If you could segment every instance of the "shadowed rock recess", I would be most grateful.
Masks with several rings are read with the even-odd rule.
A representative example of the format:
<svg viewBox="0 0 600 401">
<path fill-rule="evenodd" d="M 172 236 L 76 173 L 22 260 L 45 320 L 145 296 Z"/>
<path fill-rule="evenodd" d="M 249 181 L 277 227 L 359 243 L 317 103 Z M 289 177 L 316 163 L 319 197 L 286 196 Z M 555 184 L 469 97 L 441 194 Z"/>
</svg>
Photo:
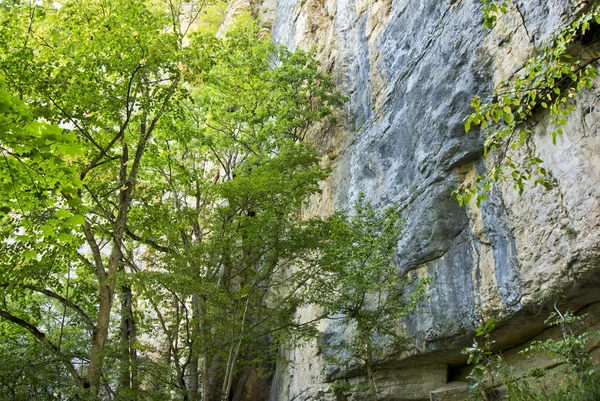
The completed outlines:
<svg viewBox="0 0 600 401">
<path fill-rule="evenodd" d="M 460 208 L 450 192 L 493 163 L 493 155 L 483 158 L 480 132 L 464 133 L 464 119 L 470 112 L 469 102 L 475 94 L 489 100 L 494 86 L 514 76 L 532 52 L 555 30 L 573 19 L 585 4 L 566 0 L 519 0 L 491 31 L 481 27 L 481 3 L 476 0 L 266 0 L 262 3 L 231 2 L 229 14 L 249 9 L 271 30 L 273 40 L 294 49 L 315 47 L 323 69 L 333 74 L 340 89 L 349 99 L 336 127 L 316 127 L 312 139 L 324 153 L 324 162 L 334 166 L 334 173 L 307 212 L 311 216 L 349 207 L 362 191 L 379 208 L 396 201 L 404 208 L 406 234 L 398 248 L 399 270 L 408 271 L 411 277 L 432 277 L 428 299 L 408 320 L 398 323 L 411 341 L 405 350 L 390 350 L 376 377 L 382 400 L 464 399 L 465 358 L 459 350 L 470 342 L 475 327 L 488 318 L 496 318 L 498 348 L 514 354 L 514 364 L 519 365 L 517 350 L 535 337 L 554 335 L 543 324 L 551 308 L 547 295 L 558 289 L 567 296 L 558 305 L 564 309 L 597 311 L 600 298 L 600 188 L 599 83 L 575 99 L 575 110 L 556 145 L 552 145 L 550 119 L 542 114 L 529 147 L 544 161 L 555 186 L 550 190 L 530 187 L 520 197 L 509 182 L 499 185 L 479 210 L 473 205 Z M 332 345 L 343 341 L 349 329 L 333 322 L 324 322 L 321 342 L 298 349 L 282 350 L 292 363 L 277 370 L 272 382 L 270 400 L 336 400 L 330 384 L 341 377 L 355 384 L 367 381 L 361 365 L 345 370 L 324 361 Z M 370 399 L 367 391 L 347 396 L 349 400 Z M 312 311 L 302 310 L 299 319 L 310 319 Z"/>
</svg>

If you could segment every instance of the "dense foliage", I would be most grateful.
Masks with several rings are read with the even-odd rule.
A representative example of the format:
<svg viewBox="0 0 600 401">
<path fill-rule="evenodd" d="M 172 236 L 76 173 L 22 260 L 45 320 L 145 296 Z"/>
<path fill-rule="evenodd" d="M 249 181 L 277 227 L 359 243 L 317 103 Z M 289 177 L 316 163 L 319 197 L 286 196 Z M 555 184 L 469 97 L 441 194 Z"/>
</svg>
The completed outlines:
<svg viewBox="0 0 600 401">
<path fill-rule="evenodd" d="M 314 339 L 316 320 L 344 314 L 360 322 L 361 343 L 352 345 L 361 359 L 365 344 L 373 352 L 372 331 L 388 330 L 416 299 L 401 301 L 405 282 L 397 275 L 394 259 L 400 227 L 397 211 L 390 209 L 381 216 L 368 205 L 357 207 L 354 218 L 343 212 L 326 219 L 301 219 L 301 210 L 328 174 L 315 150 L 303 141 L 316 121 L 326 127 L 333 111 L 343 100 L 310 52 L 291 52 L 262 38 L 252 18 L 243 14 L 222 38 L 215 35 L 224 9 L 221 3 L 152 0 L 28 1 L 0 2 L 0 209 L 0 360 L 0 391 L 3 399 L 240 400 L 243 396 L 266 397 L 264 383 L 271 373 L 279 345 Z M 323 313 L 313 322 L 297 323 L 296 309 L 309 303 L 323 307 Z M 384 300 L 379 306 L 356 304 L 355 297 Z"/>
</svg>

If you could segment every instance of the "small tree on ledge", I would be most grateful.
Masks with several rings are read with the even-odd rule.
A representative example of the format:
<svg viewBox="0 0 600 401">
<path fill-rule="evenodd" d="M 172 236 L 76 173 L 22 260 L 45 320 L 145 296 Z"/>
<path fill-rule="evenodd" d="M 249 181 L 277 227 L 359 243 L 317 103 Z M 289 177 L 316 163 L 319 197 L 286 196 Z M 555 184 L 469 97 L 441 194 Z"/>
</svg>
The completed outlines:
<svg viewBox="0 0 600 401">
<path fill-rule="evenodd" d="M 404 339 L 400 334 L 398 328 L 399 319 L 411 313 L 425 296 L 426 285 L 430 280 L 422 280 L 411 293 L 407 294 L 407 278 L 399 273 L 396 257 L 398 242 L 401 237 L 403 224 L 397 204 L 378 212 L 364 198 L 362 193 L 354 207 L 354 215 L 336 214 L 330 221 L 330 240 L 323 252 L 322 264 L 326 272 L 325 289 L 318 293 L 330 295 L 316 301 L 323 309 L 323 314 L 331 319 L 340 319 L 342 323 L 355 328 L 354 335 L 342 344 L 336 351 L 343 352 L 351 357 L 346 361 L 357 360 L 364 364 L 373 401 L 378 401 L 375 377 L 377 363 L 381 358 L 382 344 L 388 342 L 398 344 Z"/>
</svg>

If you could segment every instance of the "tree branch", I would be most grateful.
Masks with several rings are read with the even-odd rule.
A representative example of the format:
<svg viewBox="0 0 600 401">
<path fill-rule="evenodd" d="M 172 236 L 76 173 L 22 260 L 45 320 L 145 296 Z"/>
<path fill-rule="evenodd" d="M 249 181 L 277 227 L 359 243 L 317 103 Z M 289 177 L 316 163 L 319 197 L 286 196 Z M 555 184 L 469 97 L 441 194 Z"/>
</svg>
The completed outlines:
<svg viewBox="0 0 600 401">
<path fill-rule="evenodd" d="M 87 241 L 91 249 L 95 264 L 97 274 L 100 282 L 104 282 L 106 275 L 104 264 L 102 260 L 102 255 L 90 226 L 87 221 L 82 227 Z"/>
<path fill-rule="evenodd" d="M 126 227 L 125 231 L 128 236 L 132 239 L 136 241 L 149 246 L 160 252 L 171 254 L 176 254 L 175 250 L 167 246 L 161 245 L 151 239 L 143 238 L 135 233 L 128 227 Z"/>
<path fill-rule="evenodd" d="M 94 139 L 88 132 L 88 131 L 82 128 L 74 118 L 70 115 L 54 100 L 52 96 L 48 94 L 48 98 L 53 105 L 58 108 L 61 113 L 80 131 L 88 141 L 101 151 L 104 150 Z"/>
<path fill-rule="evenodd" d="M 159 120 L 162 116 L 175 90 L 181 79 L 181 75 L 178 75 L 169 88 L 167 93 L 159 109 L 145 132 L 142 132 L 142 136 L 136 148 L 136 152 L 130 172 L 129 181 L 131 186 L 136 179 L 139 166 L 147 144 Z"/>
<path fill-rule="evenodd" d="M 25 284 L 18 284 L 15 286 L 28 289 L 32 291 L 38 292 L 47 296 L 53 298 L 57 300 L 65 306 L 75 311 L 83 320 L 89 328 L 93 330 L 95 326 L 91 318 L 77 305 L 72 302 L 66 298 L 50 290 L 39 287 L 33 285 Z M 12 284 L 4 283 L 0 283 L 0 287 L 8 287 Z"/>
<path fill-rule="evenodd" d="M 82 172 L 79 179 L 83 180 L 87 174 L 95 167 L 99 165 L 99 161 L 103 158 L 117 141 L 123 137 L 131 119 L 132 112 L 136 101 L 136 95 L 131 100 L 131 91 L 136 74 L 143 68 L 142 65 L 138 65 L 132 73 L 129 79 L 126 97 L 126 118 L 119 130 L 119 131 L 111 140 L 108 145 L 101 149 L 99 153 Z"/>
<path fill-rule="evenodd" d="M 19 318 L 4 310 L 0 309 L 0 317 L 12 322 L 20 326 L 28 331 L 57 356 L 59 360 L 60 360 L 76 382 L 79 387 L 84 388 L 86 387 L 87 381 L 80 376 L 68 357 L 61 353 L 55 345 L 47 338 L 45 334 L 36 327 L 22 319 Z"/>
</svg>

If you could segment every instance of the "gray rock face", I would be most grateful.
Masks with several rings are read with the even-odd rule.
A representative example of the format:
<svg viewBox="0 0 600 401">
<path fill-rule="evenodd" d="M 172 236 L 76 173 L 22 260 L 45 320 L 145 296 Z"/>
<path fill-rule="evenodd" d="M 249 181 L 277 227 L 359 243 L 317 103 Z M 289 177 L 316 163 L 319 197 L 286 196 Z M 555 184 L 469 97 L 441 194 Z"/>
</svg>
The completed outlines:
<svg viewBox="0 0 600 401">
<path fill-rule="evenodd" d="M 316 199 L 308 213 L 325 214 L 333 209 L 349 207 L 361 191 L 378 207 L 399 201 L 406 215 L 406 235 L 398 247 L 399 269 L 432 278 L 430 297 L 418 312 L 401 323 L 413 342 L 402 354 L 391 354 L 382 364 L 400 373 L 383 375 L 381 385 L 386 388 L 384 400 L 427 399 L 434 388 L 413 387 L 405 376 L 439 372 L 438 365 L 459 366 L 465 362 L 459 351 L 482 320 L 493 316 L 499 324 L 499 345 L 507 347 L 519 344 L 544 330 L 543 296 L 551 290 L 564 290 L 571 298 L 562 306 L 574 308 L 600 301 L 600 152 L 598 88 L 583 93 L 576 102 L 576 110 L 555 147 L 548 135 L 550 120 L 542 115 L 530 147 L 544 160 L 556 186 L 550 191 L 530 187 L 521 198 L 508 182 L 498 185 L 480 210 L 472 205 L 461 208 L 450 194 L 460 183 L 467 182 L 493 164 L 492 155 L 482 159 L 482 139 L 479 131 L 465 134 L 463 124 L 474 94 L 488 100 L 495 85 L 513 76 L 523 65 L 534 45 L 540 45 L 555 29 L 573 19 L 580 5 L 568 0 L 519 0 L 490 32 L 481 26 L 481 3 L 476 0 L 280 0 L 266 1 L 257 11 L 265 25 L 272 26 L 272 39 L 293 49 L 315 47 L 324 69 L 332 72 L 340 88 L 350 99 L 342 113 L 344 124 L 324 134 L 315 132 L 313 139 L 324 151 L 335 157 L 334 174 L 324 186 L 323 198 Z M 343 340 L 346 328 L 324 323 L 322 343 L 289 352 L 293 368 L 276 373 L 271 400 L 335 399 L 329 383 L 345 373 L 323 361 L 320 348 Z M 304 310 L 301 315 L 308 320 L 312 311 Z M 356 393 L 351 399 L 369 398 Z"/>
</svg>

